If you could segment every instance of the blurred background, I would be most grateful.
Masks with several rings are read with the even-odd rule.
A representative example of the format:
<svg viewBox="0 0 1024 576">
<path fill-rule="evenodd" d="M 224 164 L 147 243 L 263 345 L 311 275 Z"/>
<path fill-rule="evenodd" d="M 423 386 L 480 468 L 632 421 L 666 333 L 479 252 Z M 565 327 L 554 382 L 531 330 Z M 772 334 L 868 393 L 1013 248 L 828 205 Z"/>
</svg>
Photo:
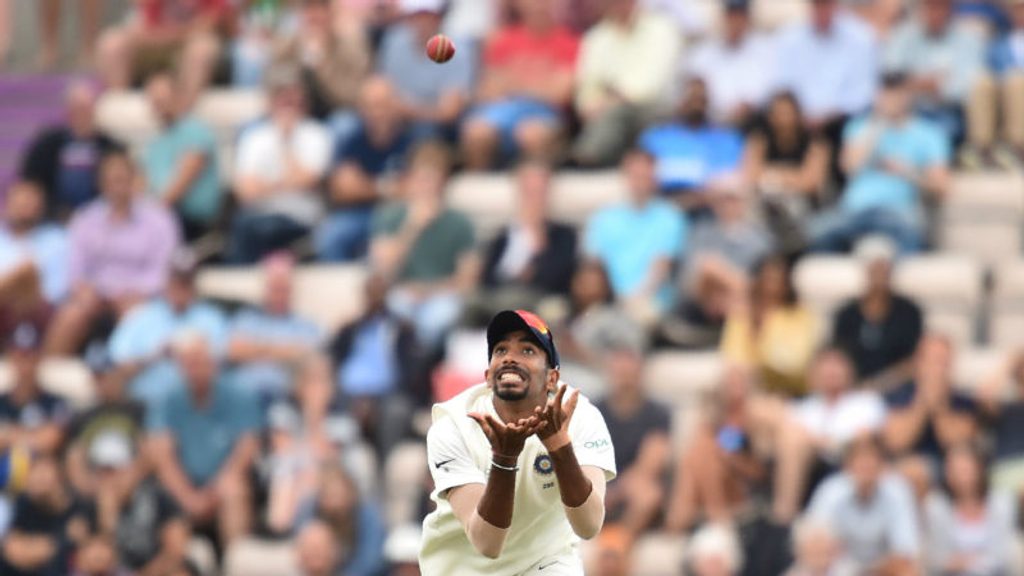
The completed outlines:
<svg viewBox="0 0 1024 576">
<path fill-rule="evenodd" d="M 1004 575 L 1024 573 L 1018 513 L 1024 493 L 1024 0 L 0 0 L 0 484 L 0 573 L 7 575 L 412 576 L 432 484 L 423 446 L 432 406 L 483 379 L 486 323 L 501 308 L 530 308 L 551 323 L 563 362 L 561 377 L 597 403 L 612 433 L 620 475 L 608 490 L 606 529 L 583 547 L 591 575 Z M 427 60 L 423 46 L 437 32 L 451 36 L 458 53 L 445 65 Z"/>
</svg>

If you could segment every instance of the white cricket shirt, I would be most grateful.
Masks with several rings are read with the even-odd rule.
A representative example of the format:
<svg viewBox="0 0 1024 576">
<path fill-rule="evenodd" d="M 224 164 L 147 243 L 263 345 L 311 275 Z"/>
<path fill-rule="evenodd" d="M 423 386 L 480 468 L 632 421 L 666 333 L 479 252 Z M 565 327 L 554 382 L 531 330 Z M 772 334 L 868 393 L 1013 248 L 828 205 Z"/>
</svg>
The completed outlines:
<svg viewBox="0 0 1024 576">
<path fill-rule="evenodd" d="M 420 561 L 421 573 L 425 576 L 514 576 L 523 572 L 542 558 L 574 553 L 579 540 L 566 518 L 552 462 L 540 440 L 535 436 L 528 438 L 518 461 L 513 516 L 503 551 L 498 559 L 489 559 L 475 550 L 447 500 L 448 491 L 456 487 L 473 483 L 486 484 L 491 462 L 491 447 L 479 425 L 466 415 L 470 412 L 486 412 L 498 417 L 492 402 L 492 392 L 487 382 L 470 388 L 448 401 L 433 406 L 432 425 L 427 436 L 428 465 L 436 487 L 431 497 L 438 507 L 424 519 Z M 568 429 L 576 457 L 581 466 L 594 466 L 604 471 L 609 481 L 617 474 L 613 448 L 608 430 L 601 413 L 582 394 Z"/>
</svg>

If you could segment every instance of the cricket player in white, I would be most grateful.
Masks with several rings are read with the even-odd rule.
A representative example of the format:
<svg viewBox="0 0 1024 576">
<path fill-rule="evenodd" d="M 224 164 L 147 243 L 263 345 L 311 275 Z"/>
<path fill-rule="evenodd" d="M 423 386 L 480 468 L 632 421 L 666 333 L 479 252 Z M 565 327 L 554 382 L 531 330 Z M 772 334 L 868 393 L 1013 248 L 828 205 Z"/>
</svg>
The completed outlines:
<svg viewBox="0 0 1024 576">
<path fill-rule="evenodd" d="M 617 473 L 608 429 L 600 412 L 574 389 L 565 400 L 567 387 L 559 382 L 558 357 L 548 326 L 534 314 L 524 311 L 503 311 L 493 318 L 487 330 L 489 363 L 484 382 L 433 408 L 433 423 L 427 435 L 428 464 L 436 486 L 432 497 L 438 508 L 424 519 L 420 566 L 423 576 L 515 576 L 536 574 L 542 576 L 581 576 L 584 572 L 578 548 L 580 540 L 595 537 L 603 525 L 606 484 Z"/>
</svg>

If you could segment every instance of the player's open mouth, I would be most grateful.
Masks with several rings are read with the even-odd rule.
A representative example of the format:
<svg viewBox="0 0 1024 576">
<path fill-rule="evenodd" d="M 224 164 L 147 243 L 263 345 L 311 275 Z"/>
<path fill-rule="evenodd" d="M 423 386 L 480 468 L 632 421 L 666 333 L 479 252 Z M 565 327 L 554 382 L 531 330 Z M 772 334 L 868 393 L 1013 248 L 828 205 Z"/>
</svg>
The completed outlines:
<svg viewBox="0 0 1024 576">
<path fill-rule="evenodd" d="M 520 384 L 526 382 L 526 374 L 516 368 L 507 368 L 500 371 L 497 375 L 497 380 L 499 384 Z"/>
</svg>

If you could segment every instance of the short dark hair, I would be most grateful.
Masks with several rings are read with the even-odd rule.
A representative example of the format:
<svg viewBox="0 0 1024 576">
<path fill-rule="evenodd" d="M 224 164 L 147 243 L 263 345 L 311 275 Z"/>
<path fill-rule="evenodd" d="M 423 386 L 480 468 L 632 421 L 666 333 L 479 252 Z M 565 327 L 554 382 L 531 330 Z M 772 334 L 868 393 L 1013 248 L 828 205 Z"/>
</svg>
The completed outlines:
<svg viewBox="0 0 1024 576">
<path fill-rule="evenodd" d="M 880 434 L 876 432 L 872 432 L 862 434 L 849 441 L 844 447 L 842 451 L 842 460 L 844 464 L 848 464 L 851 460 L 864 450 L 872 451 L 880 457 L 883 461 L 888 461 L 890 456 L 889 452 L 882 439 Z"/>
<path fill-rule="evenodd" d="M 990 490 L 990 479 L 987 471 L 989 468 L 989 456 L 975 444 L 968 442 L 963 442 L 952 446 L 947 449 L 944 455 L 944 461 L 948 461 L 951 456 L 956 453 L 964 453 L 971 457 L 979 469 L 979 491 L 982 499 L 987 498 Z M 950 501 L 954 501 L 955 497 L 944 470 L 943 469 L 938 486 Z"/>
<path fill-rule="evenodd" d="M 897 89 L 905 87 L 909 81 L 909 77 L 905 72 L 897 70 L 891 70 L 882 74 L 881 79 L 881 85 L 883 89 Z"/>
</svg>

